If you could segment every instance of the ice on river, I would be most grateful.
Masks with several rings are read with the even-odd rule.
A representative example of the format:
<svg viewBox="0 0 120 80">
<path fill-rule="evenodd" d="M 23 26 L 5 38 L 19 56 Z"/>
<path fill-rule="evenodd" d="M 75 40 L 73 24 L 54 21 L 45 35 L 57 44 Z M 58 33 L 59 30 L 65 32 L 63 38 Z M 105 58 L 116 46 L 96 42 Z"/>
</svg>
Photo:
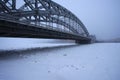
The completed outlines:
<svg viewBox="0 0 120 80">
<path fill-rule="evenodd" d="M 16 53 L 16 55 L 4 56 L 6 55 L 1 55 L 0 60 L 0 80 L 120 80 L 120 44 L 118 43 L 95 43 L 97 44 L 81 45 L 65 46 L 54 48 L 49 48 L 51 49 L 46 48 L 45 50 L 39 50 L 30 52 L 25 51 L 27 52 Z"/>
</svg>

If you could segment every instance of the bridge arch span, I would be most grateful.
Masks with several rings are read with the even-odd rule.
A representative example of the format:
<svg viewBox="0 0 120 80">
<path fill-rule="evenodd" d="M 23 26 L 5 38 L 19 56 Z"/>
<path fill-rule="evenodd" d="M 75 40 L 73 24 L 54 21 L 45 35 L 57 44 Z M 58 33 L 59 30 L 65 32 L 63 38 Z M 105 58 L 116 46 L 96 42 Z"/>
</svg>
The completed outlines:
<svg viewBox="0 0 120 80">
<path fill-rule="evenodd" d="M 3 17 L 4 19 L 8 19 L 8 17 L 9 17 L 9 20 L 11 18 L 12 21 L 13 19 L 16 20 L 18 23 L 23 23 L 27 25 L 33 25 L 36 26 L 38 29 L 39 27 L 47 28 L 47 29 L 52 29 L 53 30 L 61 32 L 68 33 L 76 36 L 81 36 L 81 37 L 89 37 L 89 34 L 85 26 L 84 26 L 84 24 L 80 21 L 80 19 L 77 18 L 72 12 L 57 3 L 51 0 L 23 0 L 24 3 L 22 5 L 20 8 L 17 8 L 17 6 L 18 4 L 16 4 L 16 0 L 2 0 L 0 1 L 0 15 L 4 15 L 5 14 L 5 15 L 8 15 L 8 17 L 5 17 L 5 16 Z M 12 18 L 10 17 L 9 16 L 14 16 Z M 12 18 L 14 18 L 12 19 Z"/>
</svg>

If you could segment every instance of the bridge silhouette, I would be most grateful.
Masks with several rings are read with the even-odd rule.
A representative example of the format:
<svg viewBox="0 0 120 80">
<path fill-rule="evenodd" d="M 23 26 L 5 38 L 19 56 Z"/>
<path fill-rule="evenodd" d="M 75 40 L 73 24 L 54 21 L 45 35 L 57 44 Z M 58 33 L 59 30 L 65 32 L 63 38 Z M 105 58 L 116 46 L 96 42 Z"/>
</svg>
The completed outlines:
<svg viewBox="0 0 120 80">
<path fill-rule="evenodd" d="M 91 38 L 88 31 L 87 30 L 83 23 L 70 11 L 53 1 L 49 0 L 23 0 L 23 2 L 22 6 L 18 8 L 17 5 L 16 0 L 0 0 L 0 37 L 14 37 L 31 38 L 40 38 L 57 39 L 65 39 L 74 40 L 78 43 L 89 43 L 91 42 Z"/>
</svg>

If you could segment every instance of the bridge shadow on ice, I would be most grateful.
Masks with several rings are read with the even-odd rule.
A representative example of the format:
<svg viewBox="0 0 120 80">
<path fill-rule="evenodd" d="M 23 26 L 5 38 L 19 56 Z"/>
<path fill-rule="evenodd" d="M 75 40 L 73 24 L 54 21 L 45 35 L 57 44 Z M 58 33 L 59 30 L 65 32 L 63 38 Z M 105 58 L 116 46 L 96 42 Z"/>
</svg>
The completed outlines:
<svg viewBox="0 0 120 80">
<path fill-rule="evenodd" d="M 52 51 L 61 50 L 65 49 L 70 48 L 81 46 L 82 45 L 75 44 L 73 45 L 69 45 L 59 46 L 53 47 L 49 47 L 39 48 L 41 47 L 36 48 L 32 48 L 20 50 L 12 50 L 0 51 L 0 60 L 13 59 L 25 58 L 24 57 L 24 55 L 34 55 L 39 53 L 42 54 L 48 53 Z"/>
</svg>

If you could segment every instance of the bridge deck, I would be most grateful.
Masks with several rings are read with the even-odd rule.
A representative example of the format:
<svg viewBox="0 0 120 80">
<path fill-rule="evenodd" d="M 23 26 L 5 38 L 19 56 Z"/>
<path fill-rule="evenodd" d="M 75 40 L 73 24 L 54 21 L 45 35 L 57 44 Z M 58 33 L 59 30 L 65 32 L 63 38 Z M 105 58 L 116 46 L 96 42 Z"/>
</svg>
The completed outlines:
<svg viewBox="0 0 120 80">
<path fill-rule="evenodd" d="M 54 30 L 41 27 L 39 27 L 39 28 L 34 25 L 29 26 L 31 25 L 22 24 L 10 21 L 2 20 L 0 18 L 0 36 L 3 37 L 21 37 L 26 38 L 24 37 L 31 38 L 40 38 L 55 39 L 69 39 L 79 41 L 81 41 L 82 44 L 84 40 L 85 44 L 87 41 L 87 44 L 90 40 L 90 38 L 81 36 L 79 35 L 72 34 L 58 31 L 56 29 L 56 31 Z"/>
</svg>

